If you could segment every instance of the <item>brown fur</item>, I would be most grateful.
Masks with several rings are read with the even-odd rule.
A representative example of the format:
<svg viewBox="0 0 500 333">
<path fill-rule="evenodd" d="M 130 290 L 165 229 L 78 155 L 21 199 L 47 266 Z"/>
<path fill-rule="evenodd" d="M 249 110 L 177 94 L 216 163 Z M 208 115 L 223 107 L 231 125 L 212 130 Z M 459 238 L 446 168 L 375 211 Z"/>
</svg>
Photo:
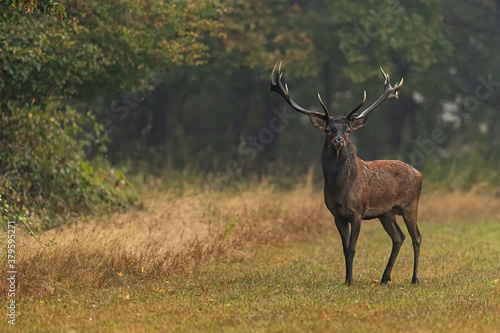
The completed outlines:
<svg viewBox="0 0 500 333">
<path fill-rule="evenodd" d="M 378 218 L 393 241 L 393 247 L 389 261 L 383 275 L 381 282 L 386 284 L 390 279 L 390 274 L 401 245 L 405 237 L 397 224 L 395 215 L 402 215 L 404 219 L 413 242 L 414 252 L 414 271 L 411 283 L 418 283 L 418 261 L 421 238 L 417 225 L 417 219 L 418 205 L 422 181 L 422 176 L 416 169 L 400 161 L 380 160 L 368 162 L 357 157 L 353 146 L 349 139 L 349 130 L 342 131 L 342 127 L 332 123 L 326 131 L 327 135 L 322 154 L 322 164 L 325 183 L 324 192 L 326 205 L 335 218 L 335 222 L 341 236 L 346 260 L 346 284 L 350 285 L 353 281 L 352 274 L 352 269 L 356 243 L 359 233 L 361 220 Z M 339 151 L 339 145 L 333 144 L 335 137 L 337 143 L 341 143 Z"/>
</svg>

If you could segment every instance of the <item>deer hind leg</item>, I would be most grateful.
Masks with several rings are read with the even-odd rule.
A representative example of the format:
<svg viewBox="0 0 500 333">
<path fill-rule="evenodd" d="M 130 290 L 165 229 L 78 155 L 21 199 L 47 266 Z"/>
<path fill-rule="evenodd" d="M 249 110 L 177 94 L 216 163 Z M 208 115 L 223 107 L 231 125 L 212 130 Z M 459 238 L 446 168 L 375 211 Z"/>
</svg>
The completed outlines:
<svg viewBox="0 0 500 333">
<path fill-rule="evenodd" d="M 420 249 L 421 239 L 421 235 L 417 226 L 417 208 L 403 211 L 403 217 L 413 244 L 414 254 L 414 267 L 412 279 L 412 284 L 419 284 L 418 275 L 418 268 Z"/>
<path fill-rule="evenodd" d="M 391 274 L 394 264 L 399 252 L 401 246 L 405 238 L 404 234 L 399 227 L 396 221 L 396 217 L 394 213 L 389 213 L 379 217 L 379 218 L 385 230 L 392 240 L 393 244 L 391 253 L 385 270 L 382 277 L 381 284 L 385 284 L 391 280 Z"/>
</svg>

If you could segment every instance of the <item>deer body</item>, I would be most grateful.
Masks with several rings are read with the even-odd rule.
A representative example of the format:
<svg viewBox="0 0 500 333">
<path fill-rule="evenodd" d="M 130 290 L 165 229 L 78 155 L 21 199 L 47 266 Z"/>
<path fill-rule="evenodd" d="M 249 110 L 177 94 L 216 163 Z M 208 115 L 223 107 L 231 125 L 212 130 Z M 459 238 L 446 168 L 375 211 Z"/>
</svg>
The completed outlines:
<svg viewBox="0 0 500 333">
<path fill-rule="evenodd" d="M 422 180 L 420 172 L 403 162 L 382 160 L 367 162 L 356 156 L 354 146 L 349 142 L 344 152 L 337 155 L 336 151 L 329 145 L 327 137 L 322 154 L 322 166 L 325 183 L 324 188 L 325 204 L 334 217 L 336 225 L 341 236 L 346 264 L 346 284 L 350 285 L 353 281 L 352 269 L 356 243 L 359 234 L 361 221 L 378 218 L 393 241 L 393 249 L 386 269 L 380 282 L 387 283 L 390 279 L 391 271 L 405 237 L 396 222 L 395 215 L 403 215 L 414 244 L 416 263 L 411 283 L 418 283 L 418 257 L 421 237 L 416 224 L 419 198 Z M 351 233 L 349 233 L 349 223 L 351 223 Z"/>
<path fill-rule="evenodd" d="M 362 220 L 379 219 L 393 242 L 391 254 L 380 283 L 387 283 L 390 279 L 393 266 L 405 237 L 396 221 L 396 215 L 402 215 L 412 240 L 414 252 L 414 266 L 412 283 L 418 283 L 418 263 L 420 250 L 421 236 L 417 226 L 417 216 L 422 177 L 416 169 L 400 161 L 381 160 L 368 162 L 358 158 L 349 137 L 349 132 L 363 128 L 368 114 L 388 98 L 397 98 L 397 90 L 402 86 L 402 81 L 394 87 L 390 85 L 389 76 L 383 72 L 385 79 L 385 92 L 377 101 L 358 116 L 355 112 L 363 105 L 364 101 L 344 118 L 338 119 L 331 116 L 318 95 L 325 114 L 305 110 L 293 102 L 289 96 L 287 86 L 282 85 L 280 67 L 275 77 L 276 65 L 271 78 L 271 90 L 278 93 L 296 110 L 309 116 L 314 126 L 325 131 L 326 137 L 322 153 L 322 167 L 324 179 L 324 192 L 325 204 L 334 217 L 336 226 L 340 234 L 346 263 L 346 284 L 350 285 L 353 281 L 352 270 L 356 244 L 359 234 Z"/>
<path fill-rule="evenodd" d="M 335 217 L 352 218 L 357 215 L 362 219 L 372 219 L 391 212 L 398 215 L 402 215 L 402 211 L 417 208 L 418 200 L 422 178 L 419 172 L 405 163 L 398 161 L 379 160 L 368 162 L 362 160 L 353 153 L 351 157 L 347 158 L 339 154 L 338 159 L 331 148 L 325 147 L 322 156 L 322 165 L 325 182 L 325 204 Z M 398 181 L 401 177 L 405 181 Z"/>
</svg>

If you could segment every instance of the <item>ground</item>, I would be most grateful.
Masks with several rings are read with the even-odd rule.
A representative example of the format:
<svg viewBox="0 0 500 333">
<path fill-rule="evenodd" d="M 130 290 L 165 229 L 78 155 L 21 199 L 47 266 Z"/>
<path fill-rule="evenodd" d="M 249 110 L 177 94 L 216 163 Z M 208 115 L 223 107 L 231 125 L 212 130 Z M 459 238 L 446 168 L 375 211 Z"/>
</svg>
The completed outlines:
<svg viewBox="0 0 500 333">
<path fill-rule="evenodd" d="M 285 191 L 264 184 L 247 190 L 227 190 L 223 192 L 150 190 L 144 194 L 144 207 L 106 217 L 90 217 L 71 220 L 66 227 L 41 234 L 42 245 L 35 239 L 19 231 L 16 240 L 18 273 L 16 305 L 16 331 L 25 332 L 197 332 L 288 332 L 321 331 L 386 332 L 397 331 L 420 332 L 494 332 L 500 325 L 500 198 L 476 192 L 436 192 L 423 194 L 420 207 L 419 227 L 423 237 L 420 267 L 420 285 L 410 285 L 413 261 L 411 241 L 407 236 L 395 265 L 391 282 L 383 287 L 379 283 L 391 250 L 391 241 L 377 220 L 363 222 L 354 264 L 354 285 L 344 286 L 344 262 L 340 241 L 331 216 L 322 202 L 321 189 L 305 185 Z M 10 327 L 5 316 L 1 323 L 2 331 Z M 6 286 L 1 285 L 2 295 L 7 295 Z M 399 223 L 406 235 L 404 223 Z"/>
</svg>

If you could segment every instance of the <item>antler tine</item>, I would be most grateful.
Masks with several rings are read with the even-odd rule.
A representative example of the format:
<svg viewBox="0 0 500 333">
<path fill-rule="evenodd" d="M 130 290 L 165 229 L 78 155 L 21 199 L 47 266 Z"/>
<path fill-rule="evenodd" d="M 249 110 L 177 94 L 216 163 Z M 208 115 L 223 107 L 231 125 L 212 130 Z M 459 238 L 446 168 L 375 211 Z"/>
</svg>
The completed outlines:
<svg viewBox="0 0 500 333">
<path fill-rule="evenodd" d="M 288 86 L 285 84 L 283 85 L 282 79 L 283 73 L 281 69 L 282 62 L 280 62 L 275 64 L 270 79 L 270 86 L 271 84 L 270 90 L 277 93 L 282 96 L 289 105 L 295 110 L 304 114 L 310 115 L 314 115 L 327 120 L 329 116 L 328 112 L 326 115 L 321 113 L 317 112 L 310 111 L 303 108 L 298 105 L 290 98 Z M 326 108 L 323 105 L 323 107 L 327 113 Z"/>
<path fill-rule="evenodd" d="M 397 89 L 399 89 L 403 84 L 404 77 L 403 76 L 399 83 L 396 84 L 394 88 Z"/>
<path fill-rule="evenodd" d="M 278 65 L 278 63 L 276 63 L 273 68 L 273 70 L 270 77 L 271 86 L 276 84 L 275 77 L 276 68 Z"/>
<path fill-rule="evenodd" d="M 362 112 L 356 119 L 367 116 L 367 114 L 375 109 L 382 104 L 385 100 L 389 99 L 394 98 L 398 99 L 398 91 L 401 87 L 403 83 L 403 79 L 393 87 L 391 86 L 390 81 L 390 76 L 383 71 L 382 66 L 380 69 L 384 77 L 384 81 L 385 87 L 384 93 L 378 98 L 376 102 Z"/>
<path fill-rule="evenodd" d="M 355 113 L 356 112 L 360 109 L 365 102 L 366 100 L 366 91 L 364 91 L 364 94 L 362 102 L 345 117 L 347 119 L 351 119 L 351 118 Z"/>
<path fill-rule="evenodd" d="M 384 83 L 386 84 L 389 77 L 389 75 L 385 73 L 382 67 L 380 67 L 380 69 L 385 79 L 385 82 Z"/>
<path fill-rule="evenodd" d="M 331 117 L 329 112 L 328 110 L 324 104 L 319 93 L 318 94 L 318 98 L 321 105 L 325 113 L 325 115 L 329 117 L 329 118 Z"/>
</svg>

